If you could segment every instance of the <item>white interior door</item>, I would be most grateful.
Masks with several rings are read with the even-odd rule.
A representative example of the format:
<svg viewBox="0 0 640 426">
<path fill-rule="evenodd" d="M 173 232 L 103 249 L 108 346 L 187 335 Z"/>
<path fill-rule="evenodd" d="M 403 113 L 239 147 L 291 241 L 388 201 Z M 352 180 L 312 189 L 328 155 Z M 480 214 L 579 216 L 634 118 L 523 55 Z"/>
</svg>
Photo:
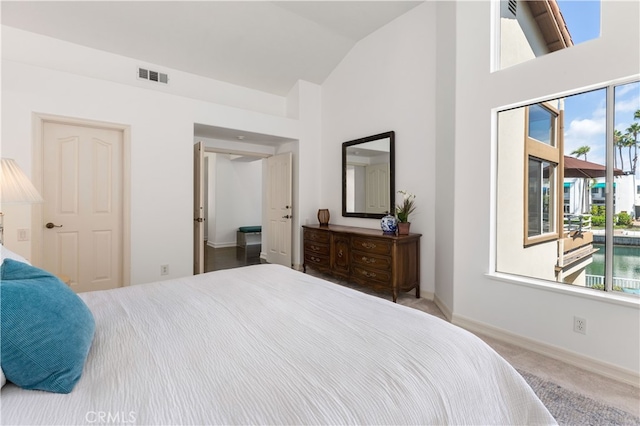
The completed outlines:
<svg viewBox="0 0 640 426">
<path fill-rule="evenodd" d="M 267 158 L 267 216 L 268 220 L 267 231 L 267 247 L 266 254 L 268 263 L 281 264 L 291 268 L 292 224 L 292 153 L 286 153 Z"/>
<path fill-rule="evenodd" d="M 366 166 L 365 170 L 366 178 L 366 213 L 381 213 L 392 212 L 389 203 L 389 194 L 390 190 L 389 185 L 390 180 L 388 163 L 384 163 Z"/>
<path fill-rule="evenodd" d="M 199 142 L 194 145 L 194 224 L 194 275 L 200 274 L 204 272 L 204 225 L 206 220 L 204 210 L 204 158 L 205 152 L 203 142 Z"/>
<path fill-rule="evenodd" d="M 45 199 L 43 210 L 43 267 L 53 273 L 67 277 L 72 288 L 77 292 L 108 289 L 122 286 L 123 220 L 123 132 L 119 130 L 47 122 L 43 123 L 43 195 Z"/>
</svg>

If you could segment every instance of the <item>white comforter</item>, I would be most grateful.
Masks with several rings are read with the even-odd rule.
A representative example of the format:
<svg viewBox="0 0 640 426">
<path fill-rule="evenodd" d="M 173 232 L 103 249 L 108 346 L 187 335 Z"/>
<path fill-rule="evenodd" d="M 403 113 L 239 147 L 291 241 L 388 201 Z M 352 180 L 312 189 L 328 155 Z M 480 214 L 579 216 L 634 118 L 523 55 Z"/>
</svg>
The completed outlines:
<svg viewBox="0 0 640 426">
<path fill-rule="evenodd" d="M 96 318 L 96 335 L 81 379 L 70 395 L 23 390 L 9 383 L 1 390 L 1 424 L 418 424 L 548 424 L 556 422 L 519 374 L 487 345 L 468 332 L 422 312 L 355 291 L 276 265 L 259 265 L 145 285 L 81 294 Z"/>
</svg>

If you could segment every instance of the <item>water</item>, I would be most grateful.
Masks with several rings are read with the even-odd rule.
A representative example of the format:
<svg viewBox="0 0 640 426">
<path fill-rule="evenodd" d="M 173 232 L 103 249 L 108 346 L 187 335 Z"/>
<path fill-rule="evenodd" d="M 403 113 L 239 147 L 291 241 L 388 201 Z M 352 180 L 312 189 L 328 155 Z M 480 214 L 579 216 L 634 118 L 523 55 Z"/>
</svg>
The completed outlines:
<svg viewBox="0 0 640 426">
<path fill-rule="evenodd" d="M 626 246 L 614 245 L 613 277 L 623 278 L 640 279 L 640 246 Z M 593 244 L 593 247 L 599 249 L 593 256 L 593 262 L 586 267 L 586 274 L 604 276 L 605 274 L 605 246 L 601 244 Z"/>
</svg>

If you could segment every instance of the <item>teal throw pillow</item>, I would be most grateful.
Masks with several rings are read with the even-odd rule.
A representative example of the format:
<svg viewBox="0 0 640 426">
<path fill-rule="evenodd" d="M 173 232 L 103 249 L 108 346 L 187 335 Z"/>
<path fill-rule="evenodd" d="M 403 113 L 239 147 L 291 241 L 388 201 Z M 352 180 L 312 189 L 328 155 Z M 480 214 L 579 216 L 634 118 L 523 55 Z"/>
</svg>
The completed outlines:
<svg viewBox="0 0 640 426">
<path fill-rule="evenodd" d="M 66 285 L 50 273 L 27 264 L 9 259 L 5 259 L 0 268 L 1 365 L 7 380 L 25 389 L 35 389 L 59 393 L 70 393 L 80 378 L 95 333 L 95 323 L 92 313 L 81 299 Z"/>
</svg>

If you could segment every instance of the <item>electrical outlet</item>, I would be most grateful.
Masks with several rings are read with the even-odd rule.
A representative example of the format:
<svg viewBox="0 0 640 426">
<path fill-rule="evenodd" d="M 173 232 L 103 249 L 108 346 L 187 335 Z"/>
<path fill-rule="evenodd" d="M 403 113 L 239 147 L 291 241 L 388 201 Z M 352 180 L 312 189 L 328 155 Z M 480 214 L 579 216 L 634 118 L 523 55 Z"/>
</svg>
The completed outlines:
<svg viewBox="0 0 640 426">
<path fill-rule="evenodd" d="M 161 265 L 161 275 L 169 275 L 169 265 Z"/>
<path fill-rule="evenodd" d="M 27 229 L 18 229 L 17 232 L 17 241 L 29 241 L 29 230 Z"/>
<path fill-rule="evenodd" d="M 574 329 L 573 327 L 574 332 L 586 335 L 586 331 L 587 323 L 586 319 L 578 317 L 574 317 Z"/>
</svg>

